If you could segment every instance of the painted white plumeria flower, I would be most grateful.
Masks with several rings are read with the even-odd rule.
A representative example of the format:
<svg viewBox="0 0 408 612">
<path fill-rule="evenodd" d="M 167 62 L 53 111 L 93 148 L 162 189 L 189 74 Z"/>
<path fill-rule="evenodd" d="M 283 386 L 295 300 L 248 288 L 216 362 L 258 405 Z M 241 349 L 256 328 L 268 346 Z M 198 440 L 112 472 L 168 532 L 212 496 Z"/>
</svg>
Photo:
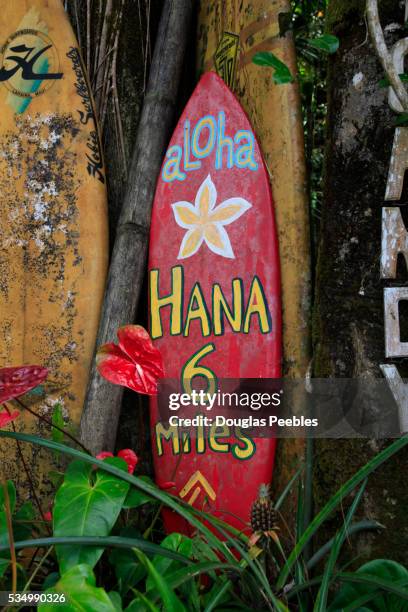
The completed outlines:
<svg viewBox="0 0 408 612">
<path fill-rule="evenodd" d="M 236 220 L 252 206 L 247 200 L 239 197 L 233 197 L 224 201 L 220 205 L 215 206 L 217 198 L 217 190 L 209 174 L 199 188 L 195 200 L 195 204 L 184 201 L 175 202 L 172 206 L 176 222 L 181 227 L 188 230 L 181 243 L 178 259 L 182 259 L 190 257 L 196 253 L 204 241 L 212 252 L 227 258 L 235 258 L 227 231 L 224 226 L 228 225 Z"/>
</svg>

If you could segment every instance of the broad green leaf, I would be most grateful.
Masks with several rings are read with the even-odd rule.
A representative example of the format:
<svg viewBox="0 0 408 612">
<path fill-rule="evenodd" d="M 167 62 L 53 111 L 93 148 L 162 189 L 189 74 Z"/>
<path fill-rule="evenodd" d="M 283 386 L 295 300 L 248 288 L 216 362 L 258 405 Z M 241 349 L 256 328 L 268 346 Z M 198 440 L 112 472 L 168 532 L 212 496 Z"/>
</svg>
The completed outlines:
<svg viewBox="0 0 408 612">
<path fill-rule="evenodd" d="M 312 47 L 329 54 L 333 54 L 338 50 L 339 46 L 339 39 L 335 36 L 326 34 L 320 37 L 312 39 L 307 39 L 308 44 Z"/>
<path fill-rule="evenodd" d="M 109 535 L 118 517 L 129 489 L 128 483 L 101 470 L 95 471 L 91 465 L 80 461 L 74 461 L 69 466 L 65 475 L 64 482 L 58 491 L 54 502 L 53 515 L 54 537 L 70 536 L 105 536 Z M 103 552 L 103 548 L 98 548 L 75 546 L 57 546 L 56 549 L 61 575 L 77 564 L 86 563 L 92 567 L 96 564 Z M 117 458 L 108 460 L 111 464 L 127 470 L 126 462 Z"/>
<path fill-rule="evenodd" d="M 355 573 L 356 580 L 360 576 L 372 577 L 372 583 L 367 582 L 357 583 L 347 583 L 342 585 L 329 608 L 330 612 L 337 612 L 351 606 L 357 600 L 366 596 L 373 595 L 374 597 L 370 602 L 369 609 L 375 612 L 405 612 L 408 607 L 408 570 L 403 566 L 394 561 L 388 560 L 381 559 L 368 562 L 359 568 Z M 396 587 L 401 583 L 405 583 L 405 587 L 400 587 L 405 593 L 405 598 L 403 599 L 394 594 L 380 590 L 382 581 Z"/>
<path fill-rule="evenodd" d="M 157 500 L 134 487 L 131 487 L 123 505 L 123 509 L 128 509 L 135 508 L 147 503 L 157 503 Z M 140 476 L 139 478 L 150 484 L 154 485 L 153 481 L 147 476 Z"/>
<path fill-rule="evenodd" d="M 66 599 L 66 603 L 46 603 L 39 606 L 39 612 L 117 612 L 117 609 L 104 589 L 96 587 L 96 581 L 91 567 L 85 564 L 80 564 L 68 570 L 52 588 L 47 590 L 46 593 L 57 593 L 65 595 Z"/>
<path fill-rule="evenodd" d="M 58 427 L 63 430 L 65 426 L 65 422 L 63 417 L 62 408 L 62 404 L 58 403 L 54 405 L 52 416 L 52 424 Z M 58 442 L 62 442 L 64 438 L 63 432 L 53 427 L 51 432 L 53 441 Z"/>
<path fill-rule="evenodd" d="M 259 52 L 255 54 L 251 61 L 257 65 L 270 67 L 274 69 L 274 72 L 272 77 L 274 82 L 277 84 L 282 84 L 289 83 L 293 82 L 294 78 L 286 64 L 280 60 L 277 56 L 268 51 L 265 52 Z"/>
</svg>

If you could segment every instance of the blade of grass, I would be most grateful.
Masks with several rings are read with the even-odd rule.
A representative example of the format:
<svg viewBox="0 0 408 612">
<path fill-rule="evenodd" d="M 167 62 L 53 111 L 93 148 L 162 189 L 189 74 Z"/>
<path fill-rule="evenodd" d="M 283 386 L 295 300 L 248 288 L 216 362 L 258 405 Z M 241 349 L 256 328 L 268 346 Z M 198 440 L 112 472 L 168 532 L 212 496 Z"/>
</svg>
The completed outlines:
<svg viewBox="0 0 408 612">
<path fill-rule="evenodd" d="M 12 593 L 16 593 L 17 589 L 17 565 L 16 550 L 13 533 L 12 518 L 12 514 L 7 480 L 4 478 L 2 482 L 3 491 L 4 499 L 4 506 L 8 536 L 9 544 L 9 548 L 11 560 L 12 578 L 12 585 L 11 587 Z"/>
<path fill-rule="evenodd" d="M 232 581 L 228 580 L 222 585 L 222 587 L 215 591 L 211 598 L 208 602 L 203 612 L 212 612 L 218 603 L 221 599 L 227 592 L 232 585 Z"/>
<path fill-rule="evenodd" d="M 349 527 L 348 534 L 349 537 L 354 534 L 363 531 L 367 530 L 384 529 L 385 527 L 376 521 L 363 520 L 359 522 L 355 523 Z M 331 549 L 333 545 L 335 538 L 333 537 L 320 548 L 307 563 L 307 567 L 308 571 L 315 567 L 321 560 Z"/>
<path fill-rule="evenodd" d="M 298 485 L 297 510 L 296 513 L 296 541 L 299 541 L 304 531 L 305 525 L 305 508 L 304 503 L 305 499 L 305 486 L 303 478 L 300 478 Z M 296 584 L 301 584 L 305 581 L 303 563 L 303 555 L 300 555 L 296 561 L 295 570 L 295 580 Z M 307 594 L 302 592 L 298 597 L 299 610 L 302 612 L 306 612 L 308 607 Z"/>
<path fill-rule="evenodd" d="M 74 545 L 103 547 L 139 549 L 152 554 L 158 554 L 189 565 L 193 565 L 192 561 L 184 556 L 168 549 L 142 539 L 134 538 L 127 538 L 115 536 L 103 537 L 84 536 L 80 537 L 51 537 L 25 540 L 14 543 L 15 550 L 27 548 L 40 547 L 45 547 L 57 545 Z M 0 545 L 0 552 L 8 550 L 8 546 Z"/>
<path fill-rule="evenodd" d="M 408 445 L 408 436 L 404 436 L 391 444 L 372 459 L 344 484 L 315 517 L 293 549 L 277 580 L 277 587 L 279 590 L 283 588 L 299 555 L 309 541 L 320 527 L 321 525 L 343 499 L 357 486 L 388 459 L 403 448 Z"/>
<path fill-rule="evenodd" d="M 298 479 L 304 470 L 304 469 L 303 465 L 302 467 L 298 469 L 294 475 L 290 480 L 278 498 L 275 504 L 274 505 L 275 510 L 278 511 L 284 502 L 287 496 L 290 492 L 297 479 Z"/>
<path fill-rule="evenodd" d="M 360 488 L 348 511 L 343 525 L 335 537 L 328 560 L 326 564 L 322 582 L 320 587 L 314 607 L 314 612 L 325 612 L 327 607 L 327 601 L 329 590 L 333 577 L 333 573 L 337 559 L 339 555 L 344 542 L 348 534 L 348 529 L 352 519 L 359 504 L 367 484 L 367 478 Z"/>
<path fill-rule="evenodd" d="M 179 587 L 183 584 L 203 573 L 208 573 L 212 571 L 231 571 L 238 572 L 237 566 L 225 563 L 217 562 L 202 562 L 176 571 L 166 576 L 166 582 L 170 588 L 175 589 Z M 146 594 L 148 596 L 152 594 L 149 589 Z M 240 572 L 242 572 L 244 568 L 240 568 Z"/>
</svg>

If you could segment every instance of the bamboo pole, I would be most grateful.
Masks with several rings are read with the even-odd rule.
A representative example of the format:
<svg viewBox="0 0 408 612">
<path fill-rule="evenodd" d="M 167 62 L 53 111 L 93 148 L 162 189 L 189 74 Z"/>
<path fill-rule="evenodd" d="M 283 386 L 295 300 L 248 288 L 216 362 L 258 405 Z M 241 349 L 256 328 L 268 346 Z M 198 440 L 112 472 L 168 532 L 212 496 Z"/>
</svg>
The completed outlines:
<svg viewBox="0 0 408 612">
<path fill-rule="evenodd" d="M 117 328 L 134 320 L 145 271 L 151 212 L 156 183 L 165 149 L 170 135 L 182 66 L 191 18 L 193 0 L 166 0 L 162 11 L 147 89 L 130 170 L 127 190 L 118 224 L 103 306 L 97 341 L 97 346 L 116 339 Z M 93 453 L 114 448 L 123 391 L 122 387 L 112 385 L 99 376 L 93 363 L 85 405 L 80 428 L 80 436 L 83 443 Z"/>
</svg>

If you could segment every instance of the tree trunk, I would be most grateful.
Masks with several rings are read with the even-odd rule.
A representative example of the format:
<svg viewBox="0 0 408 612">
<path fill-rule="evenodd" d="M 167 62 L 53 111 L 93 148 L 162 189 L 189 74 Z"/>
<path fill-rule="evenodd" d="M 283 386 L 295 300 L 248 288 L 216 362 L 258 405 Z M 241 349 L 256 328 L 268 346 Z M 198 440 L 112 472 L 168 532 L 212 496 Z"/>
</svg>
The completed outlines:
<svg viewBox="0 0 408 612">
<path fill-rule="evenodd" d="M 320 377 L 381 378 L 379 364 L 386 363 L 384 345 L 383 283 L 380 279 L 379 263 L 381 250 L 381 216 L 393 141 L 396 115 L 389 108 L 387 99 L 388 89 L 380 88 L 379 82 L 384 76 L 369 37 L 364 16 L 365 1 L 361 0 L 332 0 L 329 4 L 328 30 L 340 38 L 340 48 L 330 63 L 328 82 L 329 105 L 324 200 L 316 285 L 316 297 L 314 319 L 315 367 L 314 376 Z M 408 506 L 407 469 L 408 452 L 402 452 L 371 476 L 360 511 L 361 515 L 381 522 L 386 528 L 385 536 L 361 535 L 349 557 L 361 554 L 363 558 L 385 556 L 403 562 L 408 562 L 408 522 L 405 515 Z M 323 440 L 315 445 L 314 490 L 316 510 L 367 460 L 388 444 L 386 440 Z M 383 30 L 390 23 L 403 25 L 404 15 L 398 0 L 387 0 L 379 3 Z M 388 47 L 405 36 L 404 30 L 391 27 L 385 30 Z M 342 521 L 343 507 L 327 526 L 323 539 Z M 408 280 L 405 269 L 399 285 Z"/>
<path fill-rule="evenodd" d="M 97 341 L 98 345 L 114 340 L 118 328 L 134 320 L 144 281 L 151 212 L 156 182 L 167 143 L 170 136 L 191 16 L 192 0 L 178 0 L 174 2 L 167 0 L 163 7 L 148 86 L 140 122 L 124 201 L 121 210 L 109 272 Z M 103 449 L 113 450 L 115 443 L 124 388 L 110 384 L 98 375 L 94 364 L 91 373 L 86 402 L 81 422 L 81 439 L 92 452 L 98 452 Z"/>
</svg>

